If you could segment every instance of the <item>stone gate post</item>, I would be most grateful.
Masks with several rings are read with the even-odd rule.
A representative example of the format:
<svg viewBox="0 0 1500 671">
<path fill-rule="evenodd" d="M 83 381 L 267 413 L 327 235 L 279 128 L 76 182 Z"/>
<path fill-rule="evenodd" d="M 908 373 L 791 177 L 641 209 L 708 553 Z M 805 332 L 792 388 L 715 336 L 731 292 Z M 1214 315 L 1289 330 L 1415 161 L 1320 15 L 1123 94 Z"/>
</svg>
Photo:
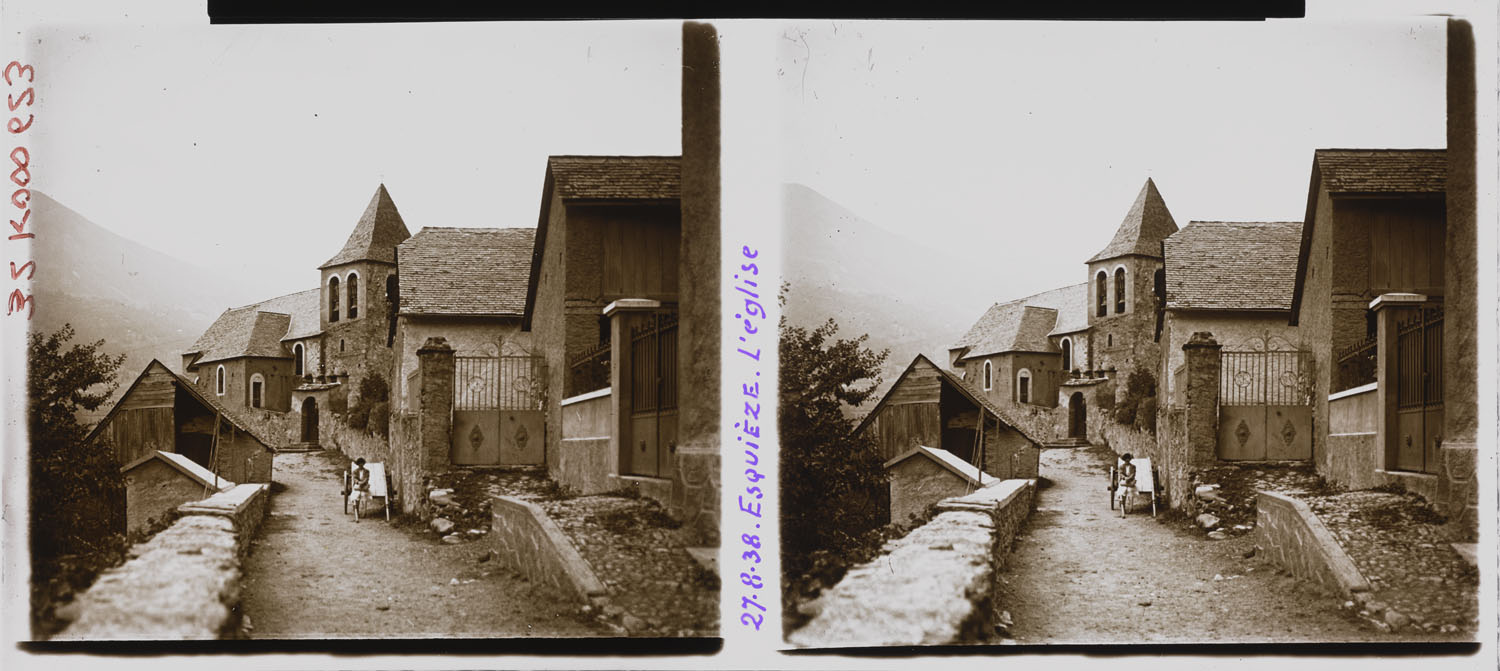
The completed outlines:
<svg viewBox="0 0 1500 671">
<path fill-rule="evenodd" d="M 450 466 L 450 458 L 455 365 L 454 352 L 443 337 L 429 337 L 417 351 L 420 381 L 418 393 L 418 437 L 421 453 L 421 467 L 424 473 L 445 470 Z"/>
<path fill-rule="evenodd" d="M 1184 356 L 1186 430 L 1185 435 L 1190 468 L 1202 468 L 1215 463 L 1218 435 L 1218 409 L 1221 363 L 1221 345 L 1214 340 L 1211 333 L 1201 331 L 1194 333 L 1182 347 Z"/>
</svg>

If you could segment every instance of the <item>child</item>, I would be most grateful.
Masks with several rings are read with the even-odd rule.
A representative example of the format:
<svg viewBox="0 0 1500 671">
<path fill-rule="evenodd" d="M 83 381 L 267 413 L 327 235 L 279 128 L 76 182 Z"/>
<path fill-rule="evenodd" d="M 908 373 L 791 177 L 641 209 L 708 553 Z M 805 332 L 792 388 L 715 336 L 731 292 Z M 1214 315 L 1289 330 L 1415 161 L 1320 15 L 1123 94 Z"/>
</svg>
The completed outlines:
<svg viewBox="0 0 1500 671">
<path fill-rule="evenodd" d="M 365 466 L 365 458 L 358 458 L 355 462 L 355 467 L 353 474 L 352 492 L 354 501 L 354 519 L 358 523 L 361 506 L 368 496 L 370 472 Z"/>
<path fill-rule="evenodd" d="M 1128 452 L 1120 456 L 1122 463 L 1119 469 L 1118 484 L 1116 495 L 1119 499 L 1122 517 L 1125 513 L 1125 507 L 1129 500 L 1130 495 L 1134 493 L 1136 488 L 1136 477 L 1137 471 L 1136 467 L 1132 462 L 1134 456 Z"/>
</svg>

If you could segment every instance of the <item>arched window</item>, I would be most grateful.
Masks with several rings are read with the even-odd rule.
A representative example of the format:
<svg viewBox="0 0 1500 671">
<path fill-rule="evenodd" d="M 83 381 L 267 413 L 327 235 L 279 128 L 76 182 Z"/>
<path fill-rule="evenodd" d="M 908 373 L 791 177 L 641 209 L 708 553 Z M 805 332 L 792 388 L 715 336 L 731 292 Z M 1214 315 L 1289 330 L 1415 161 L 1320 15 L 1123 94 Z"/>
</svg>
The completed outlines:
<svg viewBox="0 0 1500 671">
<path fill-rule="evenodd" d="M 987 391 L 992 389 L 992 363 L 986 359 L 983 364 L 983 389 Z"/>
<path fill-rule="evenodd" d="M 1107 292 L 1108 284 L 1107 275 L 1104 270 L 1100 270 L 1097 274 L 1095 279 L 1096 307 L 1096 316 L 1103 317 L 1107 315 L 1108 297 Z"/>
<path fill-rule="evenodd" d="M 346 290 L 348 294 L 348 316 L 350 320 L 358 318 L 359 300 L 359 278 L 356 272 L 352 272 L 347 276 L 346 286 Z"/>
<path fill-rule="evenodd" d="M 1071 341 L 1068 337 L 1061 340 L 1062 360 L 1062 369 L 1069 372 L 1072 368 L 1072 352 Z"/>
<path fill-rule="evenodd" d="M 339 322 L 340 288 L 340 282 L 339 277 L 335 276 L 330 278 L 328 291 L 329 301 L 329 313 L 328 322 Z"/>
<path fill-rule="evenodd" d="M 216 396 L 224 396 L 226 392 L 226 378 L 224 365 L 219 365 L 216 370 Z"/>
<path fill-rule="evenodd" d="M 261 374 L 257 373 L 252 375 L 250 383 L 251 388 L 250 401 L 250 406 L 254 408 L 259 408 L 263 407 L 264 379 Z"/>
<path fill-rule="evenodd" d="M 304 375 L 305 366 L 304 362 L 305 352 L 303 345 L 300 343 L 296 343 L 293 349 L 294 358 L 295 376 L 300 377 Z"/>
<path fill-rule="evenodd" d="M 1115 314 L 1124 313 L 1126 308 L 1126 271 L 1123 266 L 1116 269 L 1114 277 L 1115 305 Z"/>
<path fill-rule="evenodd" d="M 1029 403 L 1031 392 L 1031 375 L 1028 369 L 1022 368 L 1017 375 L 1017 401 L 1021 403 Z"/>
</svg>

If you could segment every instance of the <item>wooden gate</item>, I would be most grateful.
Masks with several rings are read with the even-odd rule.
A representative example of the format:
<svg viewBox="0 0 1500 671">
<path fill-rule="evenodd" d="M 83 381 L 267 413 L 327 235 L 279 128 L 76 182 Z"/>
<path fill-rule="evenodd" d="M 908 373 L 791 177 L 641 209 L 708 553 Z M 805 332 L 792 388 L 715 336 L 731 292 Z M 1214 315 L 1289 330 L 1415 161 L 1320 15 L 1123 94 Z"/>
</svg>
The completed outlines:
<svg viewBox="0 0 1500 671">
<path fill-rule="evenodd" d="M 454 412 L 451 460 L 456 465 L 537 465 L 543 463 L 544 427 L 542 410 L 545 393 L 543 359 L 532 356 L 455 356 Z"/>
<path fill-rule="evenodd" d="M 1395 455 L 1395 470 L 1437 473 L 1438 455 L 1444 419 L 1443 402 L 1443 310 L 1441 306 L 1420 308 L 1412 317 L 1397 322 L 1395 381 L 1397 401 L 1397 430 L 1391 438 L 1396 444 L 1386 448 Z"/>
<path fill-rule="evenodd" d="M 1223 460 L 1306 460 L 1312 457 L 1312 434 L 1311 353 L 1303 351 L 1225 351 L 1221 353 L 1218 455 Z"/>
<path fill-rule="evenodd" d="M 631 429 L 629 457 L 624 473 L 667 478 L 672 472 L 672 459 L 676 449 L 678 405 L 677 401 L 678 319 L 676 314 L 655 314 L 646 323 L 631 329 L 630 345 L 631 351 L 630 379 L 628 383 L 631 402 Z"/>
</svg>

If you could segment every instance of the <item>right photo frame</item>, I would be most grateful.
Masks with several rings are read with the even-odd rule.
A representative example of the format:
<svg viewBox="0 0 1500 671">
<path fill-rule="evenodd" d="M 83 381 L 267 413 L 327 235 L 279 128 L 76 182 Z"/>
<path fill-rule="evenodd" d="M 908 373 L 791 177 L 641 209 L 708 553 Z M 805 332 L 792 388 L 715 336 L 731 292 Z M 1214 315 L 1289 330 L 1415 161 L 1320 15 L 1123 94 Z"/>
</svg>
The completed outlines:
<svg viewBox="0 0 1500 671">
<path fill-rule="evenodd" d="M 1482 451 L 1479 403 L 1480 324 L 1478 234 L 1476 160 L 1475 40 L 1470 22 L 1440 15 L 1398 19 L 1213 22 L 797 22 L 782 26 L 777 53 L 783 218 L 779 403 L 782 625 L 785 643 L 796 650 L 980 645 L 1293 644 L 1468 644 L 1491 634 L 1480 618 L 1480 578 L 1494 567 L 1480 549 L 1480 479 L 1493 462 Z"/>
</svg>

